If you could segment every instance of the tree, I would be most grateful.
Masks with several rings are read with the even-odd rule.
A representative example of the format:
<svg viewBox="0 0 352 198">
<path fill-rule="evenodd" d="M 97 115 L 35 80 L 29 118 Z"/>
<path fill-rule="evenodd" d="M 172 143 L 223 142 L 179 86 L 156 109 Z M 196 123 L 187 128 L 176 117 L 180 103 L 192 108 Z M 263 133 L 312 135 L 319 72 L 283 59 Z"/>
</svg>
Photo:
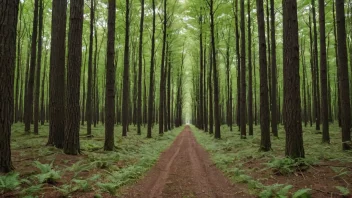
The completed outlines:
<svg viewBox="0 0 352 198">
<path fill-rule="evenodd" d="M 138 88 L 137 115 L 137 134 L 141 134 L 142 113 L 142 78 L 143 58 L 143 40 L 144 20 L 144 0 L 141 0 L 141 13 L 140 22 L 139 41 L 139 47 L 138 66 Z"/>
<path fill-rule="evenodd" d="M 248 8 L 248 30 L 247 28 L 248 34 L 248 117 L 249 131 L 249 135 L 253 135 L 253 84 L 252 65 L 252 44 L 251 21 L 251 5 L 249 0 L 247 4 Z"/>
<path fill-rule="evenodd" d="M 259 51 L 260 85 L 260 119 L 261 137 L 261 141 L 260 150 L 267 151 L 271 150 L 270 132 L 269 125 L 269 116 L 267 116 L 269 109 L 268 83 L 267 72 L 267 66 L 266 49 L 265 32 L 264 11 L 263 0 L 257 0 L 257 16 L 258 24 L 259 46 Z"/>
<path fill-rule="evenodd" d="M 165 63 L 166 49 L 167 29 L 167 0 L 163 0 L 164 2 L 164 6 L 163 28 L 163 33 L 161 59 L 160 81 L 159 98 L 159 134 L 163 134 L 164 130 L 163 131 L 164 123 L 167 120 L 164 120 L 164 111 L 165 105 L 164 107 L 165 95 Z"/>
<path fill-rule="evenodd" d="M 0 16 L 5 16 L 0 21 L 0 91 L 0 105 L 1 109 L 0 118 L 0 172 L 5 173 L 9 172 L 14 169 L 11 159 L 10 136 L 11 138 L 11 126 L 13 119 L 13 114 L 14 86 L 14 77 L 16 50 L 16 46 L 17 24 L 19 4 L 19 0 L 5 0 L 0 3 Z"/>
<path fill-rule="evenodd" d="M 105 126 L 105 139 L 104 150 L 109 151 L 114 150 L 114 134 L 115 112 L 115 88 L 116 66 L 114 65 L 115 51 L 115 29 L 116 7 L 116 0 L 109 0 L 108 13 L 108 30 L 107 53 L 106 79 L 105 114 L 106 119 Z"/>
<path fill-rule="evenodd" d="M 348 65 L 347 55 L 346 38 L 345 19 L 344 4 L 344 0 L 336 0 L 336 20 L 337 32 L 338 62 L 339 64 L 338 71 L 340 91 L 341 111 L 341 117 L 342 139 L 342 146 L 343 150 L 350 150 L 351 146 L 347 143 L 351 141 L 350 129 L 351 125 L 351 119 L 350 121 L 351 115 L 350 109 L 349 88 Z"/>
<path fill-rule="evenodd" d="M 156 15 L 155 12 L 155 0 L 152 0 L 153 18 L 152 22 L 152 26 L 151 51 L 150 70 L 149 90 L 148 105 L 148 119 L 147 138 L 151 138 L 152 137 L 152 133 L 153 115 L 153 106 L 154 96 L 153 98 L 154 92 L 154 72 L 155 44 L 155 28 L 156 30 L 155 19 Z"/>
<path fill-rule="evenodd" d="M 278 136 L 277 121 L 277 75 L 276 54 L 276 48 L 275 27 L 276 29 L 275 22 L 276 22 L 275 17 L 274 4 L 274 0 L 270 0 L 270 4 L 271 26 L 271 76 L 271 106 L 271 123 L 272 131 L 273 135 L 277 137 Z"/>
<path fill-rule="evenodd" d="M 130 95 L 129 90 L 130 83 L 129 80 L 130 56 L 129 57 L 130 51 L 129 47 L 130 27 L 130 18 L 129 14 L 130 10 L 129 0 L 126 0 L 126 4 L 125 25 L 125 41 L 124 62 L 123 83 L 123 92 L 122 113 L 122 123 L 123 127 L 122 132 L 122 136 L 127 136 L 128 127 L 129 123 L 129 102 L 130 104 L 129 95 Z"/>
<path fill-rule="evenodd" d="M 330 143 L 329 131 L 328 108 L 328 102 L 327 71 L 327 60 L 326 53 L 325 22 L 325 7 L 324 0 L 319 0 L 319 16 L 320 48 L 320 68 L 321 90 L 321 110 L 323 126 L 323 131 L 322 142 Z"/>
<path fill-rule="evenodd" d="M 241 51 L 240 55 L 241 63 L 241 71 L 240 69 L 241 75 L 240 74 L 241 78 L 240 99 L 240 124 L 241 138 L 244 139 L 246 138 L 246 65 L 245 60 L 246 56 L 245 51 L 245 46 L 246 42 L 245 37 L 245 27 L 244 4 L 244 0 L 240 0 L 240 9 L 241 21 L 240 25 L 241 31 Z"/>
<path fill-rule="evenodd" d="M 51 118 L 56 118 L 49 120 L 49 132 L 48 145 L 53 145 L 58 148 L 63 148 L 64 135 L 65 125 L 65 100 L 66 96 L 65 81 L 65 66 L 66 48 L 65 44 L 66 32 L 66 20 L 67 0 L 52 0 L 52 22 L 51 39 L 50 62 L 50 67 L 49 98 L 49 113 Z"/>
<path fill-rule="evenodd" d="M 38 38 L 38 54 L 36 70 L 35 88 L 34 101 L 34 134 L 38 134 L 39 116 L 39 104 L 40 84 L 41 66 L 42 54 L 42 50 L 43 36 L 42 38 L 43 30 L 43 5 L 43 0 L 40 0 L 39 5 L 39 25 L 38 29 L 39 33 Z"/>
<path fill-rule="evenodd" d="M 82 0 L 70 1 L 70 19 L 69 24 L 68 47 L 68 55 L 67 88 L 66 114 L 65 127 L 64 150 L 65 153 L 71 155 L 76 155 L 80 153 L 79 133 L 80 125 L 80 110 L 79 97 L 81 68 L 82 58 L 82 40 L 83 18 L 83 11 L 84 1 Z"/>
<path fill-rule="evenodd" d="M 38 14 L 39 0 L 35 0 L 34 3 L 33 23 L 32 30 L 31 51 L 30 66 L 28 84 L 27 82 L 25 100 L 24 111 L 25 133 L 29 133 L 30 129 L 30 125 L 33 119 L 33 95 L 35 72 L 36 64 L 37 48 L 38 26 Z"/>
<path fill-rule="evenodd" d="M 283 63 L 284 85 L 284 108 L 283 112 L 284 120 L 284 126 L 286 133 L 286 138 L 285 155 L 292 158 L 304 158 L 305 154 L 304 152 L 302 132 L 301 113 L 301 109 L 299 71 L 299 56 L 298 33 L 297 6 L 297 0 L 283 0 L 283 48 Z"/>
<path fill-rule="evenodd" d="M 92 77 L 93 57 L 93 35 L 94 29 L 95 11 L 95 7 L 94 0 L 91 0 L 90 17 L 90 26 L 89 45 L 88 64 L 88 71 L 87 90 L 86 109 L 87 132 L 87 136 L 91 136 L 91 132 L 92 114 L 92 89 L 93 91 L 92 82 Z"/>
</svg>

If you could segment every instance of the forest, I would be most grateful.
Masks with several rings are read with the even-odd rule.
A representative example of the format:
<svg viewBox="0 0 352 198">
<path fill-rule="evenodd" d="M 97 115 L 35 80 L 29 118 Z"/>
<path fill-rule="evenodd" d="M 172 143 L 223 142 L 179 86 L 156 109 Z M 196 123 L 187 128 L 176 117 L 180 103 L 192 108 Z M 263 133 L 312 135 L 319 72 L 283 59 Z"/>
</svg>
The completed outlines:
<svg viewBox="0 0 352 198">
<path fill-rule="evenodd" d="M 8 198 L 17 197 L 31 198 L 50 197 L 126 197 L 157 198 L 228 197 L 293 198 L 352 197 L 352 143 L 351 139 L 352 117 L 352 0 L 96 0 L 0 0 L 0 197 Z"/>
</svg>

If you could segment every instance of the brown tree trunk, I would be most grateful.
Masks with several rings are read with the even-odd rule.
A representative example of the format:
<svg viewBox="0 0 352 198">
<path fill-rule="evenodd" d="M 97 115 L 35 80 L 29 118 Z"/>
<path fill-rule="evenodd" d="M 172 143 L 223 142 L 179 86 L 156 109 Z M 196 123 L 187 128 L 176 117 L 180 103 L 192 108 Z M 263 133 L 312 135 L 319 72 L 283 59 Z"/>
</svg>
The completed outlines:
<svg viewBox="0 0 352 198">
<path fill-rule="evenodd" d="M 162 45 L 161 60 L 160 79 L 159 99 L 159 135 L 163 134 L 164 118 L 164 108 L 165 92 L 165 57 L 166 53 L 165 52 L 166 48 L 167 30 L 167 9 L 166 11 L 167 0 L 163 0 L 163 6 L 164 4 L 163 12 L 164 10 L 163 23 L 163 34 Z"/>
<path fill-rule="evenodd" d="M 31 123 L 33 120 L 33 98 L 35 75 L 36 64 L 37 48 L 37 44 L 38 30 L 37 32 L 38 26 L 38 14 L 39 0 L 35 0 L 34 3 L 33 24 L 32 29 L 31 50 L 30 66 L 29 73 L 29 77 L 28 82 L 26 88 L 26 92 L 24 110 L 24 112 L 25 132 L 28 133 L 30 132 L 30 127 Z"/>
<path fill-rule="evenodd" d="M 248 8 L 247 13 L 248 11 L 248 25 L 247 23 L 248 31 L 247 29 L 248 33 L 248 117 L 249 131 L 249 135 L 252 136 L 253 136 L 253 86 L 252 59 L 252 41 L 251 22 L 251 14 L 250 16 L 251 10 L 251 5 L 249 0 L 247 3 Z"/>
<path fill-rule="evenodd" d="M 284 79 L 284 108 L 283 112 L 284 118 L 284 125 L 286 133 L 286 144 L 285 155 L 292 158 L 304 158 L 305 154 L 304 152 L 303 143 L 301 119 L 301 112 L 299 70 L 299 55 L 298 32 L 297 7 L 297 0 L 283 0 L 283 36 L 284 40 L 283 42 L 284 50 L 283 61 L 284 69 L 283 67 Z"/>
<path fill-rule="evenodd" d="M 63 148 L 64 135 L 65 125 L 65 101 L 66 97 L 65 80 L 65 70 L 66 44 L 65 40 L 66 34 L 66 20 L 67 0 L 53 0 L 52 5 L 52 28 L 51 35 L 50 68 L 50 81 L 49 90 L 50 94 L 49 96 L 50 104 L 49 106 L 50 118 L 56 118 L 49 120 L 49 132 L 48 145 L 54 145 L 58 148 Z"/>
<path fill-rule="evenodd" d="M 109 0 L 108 15 L 108 30 L 107 53 L 106 80 L 105 111 L 105 115 L 106 119 L 105 126 L 105 137 L 104 150 L 109 151 L 114 150 L 114 134 L 115 112 L 115 88 L 116 66 L 114 65 L 115 51 L 115 29 L 116 7 L 116 0 Z"/>
<path fill-rule="evenodd" d="M 156 27 L 155 20 L 156 16 L 155 5 L 155 0 L 152 0 L 153 15 L 152 28 L 152 36 L 151 40 L 152 44 L 151 51 L 150 72 L 150 77 L 149 84 L 150 82 L 149 89 L 148 108 L 148 121 L 147 138 L 151 138 L 152 136 L 153 115 L 153 110 L 154 110 L 153 106 L 154 96 L 154 71 L 155 51 L 155 31 Z"/>
<path fill-rule="evenodd" d="M 130 15 L 129 17 L 130 9 L 129 0 L 126 0 L 126 4 L 125 23 L 125 44 L 124 49 L 125 47 L 124 56 L 124 60 L 123 81 L 123 91 L 122 112 L 122 123 L 123 127 L 122 132 L 122 136 L 127 136 L 128 127 L 129 123 L 129 102 L 130 104 L 129 98 L 130 94 L 129 92 L 130 84 L 129 80 L 130 56 L 129 57 L 130 51 L 129 45 L 130 29 Z"/>
<path fill-rule="evenodd" d="M 270 0 L 270 5 L 271 25 L 271 99 L 271 126 L 273 135 L 276 137 L 278 136 L 277 121 L 277 75 L 276 54 L 276 35 L 275 30 L 276 26 L 275 24 L 276 20 L 275 17 L 274 4 L 274 0 Z"/>
<path fill-rule="evenodd" d="M 137 134 L 140 135 L 141 135 L 142 114 L 142 79 L 143 59 L 143 40 L 144 20 L 144 0 L 141 0 L 141 15 L 140 20 L 139 39 L 139 47 L 138 72 L 138 88 L 137 115 Z"/>
<path fill-rule="evenodd" d="M 5 16 L 0 21 L 0 91 L 0 107 L 1 111 L 0 116 L 0 171 L 1 173 L 5 173 L 9 172 L 14 169 L 11 159 L 10 136 L 11 138 L 11 126 L 13 119 L 14 95 L 14 77 L 16 54 L 16 43 L 18 11 L 19 5 L 19 0 L 4 0 L 0 5 L 0 16 Z"/>
<path fill-rule="evenodd" d="M 323 127 L 323 131 L 322 142 L 330 143 L 329 131 L 328 108 L 328 97 L 327 76 L 327 61 L 325 31 L 325 7 L 324 0 L 319 0 L 319 21 L 320 43 L 320 68 L 321 90 L 321 108 Z"/>
<path fill-rule="evenodd" d="M 240 0 L 240 8 L 241 22 L 240 26 L 241 30 L 241 52 L 240 56 L 241 62 L 241 85 L 240 94 L 241 92 L 240 101 L 240 124 L 241 138 L 244 139 L 246 138 L 246 66 L 245 62 L 246 58 L 245 49 L 246 42 L 245 37 L 245 27 L 244 4 L 244 0 Z"/>
<path fill-rule="evenodd" d="M 267 116 L 269 109 L 269 100 L 268 87 L 267 68 L 266 49 L 265 32 L 264 11 L 263 0 L 257 0 L 257 16 L 258 24 L 259 46 L 259 61 L 260 67 L 259 65 L 260 71 L 260 119 L 261 137 L 261 141 L 260 150 L 267 151 L 271 150 L 270 132 L 270 128 L 269 123 L 270 125 L 269 116 Z"/>
<path fill-rule="evenodd" d="M 83 18 L 83 13 L 84 1 L 82 0 L 70 1 L 70 19 L 68 41 L 68 56 L 67 89 L 67 98 L 65 128 L 64 151 L 67 154 L 72 155 L 76 155 L 80 153 L 79 131 L 80 127 L 80 110 L 79 97 L 81 68 L 82 58 L 82 40 Z"/>
<path fill-rule="evenodd" d="M 351 146 L 348 144 L 351 140 L 351 136 L 350 132 L 351 122 L 350 118 L 351 118 L 350 104 L 349 93 L 349 88 L 348 65 L 347 55 L 346 38 L 345 19 L 344 4 L 344 0 L 336 0 L 336 12 L 337 34 L 338 60 L 339 64 L 339 74 L 338 72 L 339 80 L 340 91 L 341 111 L 341 116 L 342 138 L 342 144 L 343 150 L 350 150 Z"/>
</svg>

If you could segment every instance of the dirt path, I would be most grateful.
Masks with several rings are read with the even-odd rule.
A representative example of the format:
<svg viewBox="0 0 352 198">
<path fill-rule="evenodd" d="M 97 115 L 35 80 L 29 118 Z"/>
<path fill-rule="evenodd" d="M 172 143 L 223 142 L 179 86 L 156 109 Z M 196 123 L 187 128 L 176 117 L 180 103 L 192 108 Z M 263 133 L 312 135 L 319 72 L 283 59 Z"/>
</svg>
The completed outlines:
<svg viewBox="0 0 352 198">
<path fill-rule="evenodd" d="M 123 194 L 123 197 L 135 197 L 152 198 L 157 197 L 170 198 L 199 197 L 203 198 L 210 197 L 252 197 L 245 194 L 240 188 L 233 185 L 224 176 L 215 166 L 211 161 L 208 154 L 197 142 L 188 125 L 186 126 L 183 131 L 176 139 L 169 149 L 162 153 L 156 165 L 149 171 L 145 177 Z"/>
</svg>

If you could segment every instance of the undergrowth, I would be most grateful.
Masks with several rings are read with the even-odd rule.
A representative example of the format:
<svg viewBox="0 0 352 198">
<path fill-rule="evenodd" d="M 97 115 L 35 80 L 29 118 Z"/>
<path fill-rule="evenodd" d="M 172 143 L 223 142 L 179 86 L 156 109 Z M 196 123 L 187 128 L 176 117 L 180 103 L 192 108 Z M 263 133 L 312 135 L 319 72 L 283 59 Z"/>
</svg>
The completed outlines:
<svg viewBox="0 0 352 198">
<path fill-rule="evenodd" d="M 248 193 L 264 198 L 279 197 L 298 197 L 302 198 L 311 196 L 312 189 L 308 188 L 298 189 L 288 183 L 282 184 L 277 183 L 265 185 L 265 180 L 260 179 L 256 179 L 250 176 L 250 172 L 259 172 L 271 170 L 274 175 L 304 174 L 303 172 L 318 165 L 321 161 L 328 160 L 339 161 L 343 163 L 352 163 L 352 152 L 343 152 L 341 149 L 341 138 L 338 127 L 334 126 L 330 127 L 331 144 L 321 144 L 321 136 L 317 135 L 312 128 L 304 128 L 304 143 L 306 154 L 306 158 L 302 159 L 291 159 L 284 156 L 284 150 L 285 140 L 283 127 L 279 125 L 279 138 L 272 137 L 272 151 L 264 152 L 259 152 L 260 138 L 260 127 L 254 127 L 254 136 L 247 136 L 247 139 L 240 139 L 239 133 L 235 127 L 231 133 L 226 125 L 221 127 L 222 139 L 218 140 L 213 138 L 213 135 L 200 130 L 192 126 L 192 130 L 194 133 L 198 142 L 211 154 L 211 157 L 216 166 L 224 172 L 229 178 L 235 182 L 246 184 L 248 188 Z M 350 174 L 347 170 L 340 168 L 332 167 L 336 173 L 336 177 L 344 176 Z M 350 191 L 346 188 L 341 186 L 334 187 L 339 190 L 341 195 L 349 195 Z M 258 163 L 262 165 L 248 168 L 250 163 Z"/>
<path fill-rule="evenodd" d="M 121 126 L 115 127 L 115 141 L 116 149 L 112 152 L 107 152 L 103 150 L 104 142 L 104 126 L 100 125 L 96 128 L 92 127 L 92 137 L 86 137 L 86 127 L 81 126 L 80 142 L 83 155 L 75 157 L 63 157 L 60 161 L 56 156 L 65 156 L 61 149 L 57 149 L 46 145 L 48 134 L 48 125 L 39 126 L 39 135 L 24 134 L 24 124 L 14 124 L 11 143 L 15 154 L 14 159 L 20 159 L 18 164 L 14 163 L 15 167 L 28 167 L 34 171 L 22 175 L 20 168 L 19 172 L 11 173 L 4 176 L 0 176 L 0 194 L 15 192 L 21 194 L 21 197 L 46 197 L 43 193 L 43 186 L 47 185 L 64 197 L 69 197 L 76 192 L 88 192 L 92 191 L 97 192 L 95 197 L 104 197 L 102 193 L 109 193 L 113 195 L 117 194 L 120 187 L 130 184 L 138 179 L 148 170 L 152 167 L 157 160 L 161 152 L 168 147 L 182 130 L 181 128 L 175 129 L 160 136 L 155 132 L 152 138 L 146 139 L 146 128 L 142 128 L 142 135 L 137 135 L 135 126 L 131 126 L 127 137 L 120 137 Z"/>
</svg>

